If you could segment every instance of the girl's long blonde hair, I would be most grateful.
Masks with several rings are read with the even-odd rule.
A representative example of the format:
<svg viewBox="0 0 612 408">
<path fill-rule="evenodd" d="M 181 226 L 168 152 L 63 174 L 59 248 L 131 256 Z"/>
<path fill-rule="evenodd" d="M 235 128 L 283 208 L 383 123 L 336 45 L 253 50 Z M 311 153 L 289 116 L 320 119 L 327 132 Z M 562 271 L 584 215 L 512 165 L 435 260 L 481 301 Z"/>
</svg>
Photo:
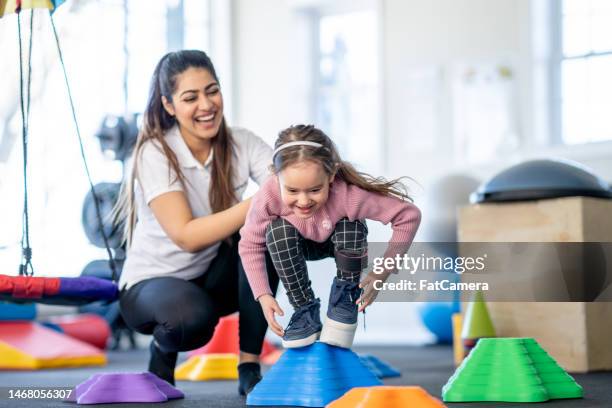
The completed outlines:
<svg viewBox="0 0 612 408">
<path fill-rule="evenodd" d="M 381 177 L 374 177 L 366 173 L 360 172 L 351 164 L 341 159 L 334 143 L 323 131 L 311 125 L 295 125 L 281 131 L 275 143 L 275 149 L 287 143 L 297 141 L 307 141 L 319 143 L 323 147 L 316 147 L 305 145 L 292 146 L 277 152 L 273 158 L 272 171 L 277 174 L 288 166 L 301 161 L 308 160 L 320 164 L 328 176 L 335 175 L 343 180 L 348 184 L 354 185 L 364 190 L 409 201 L 412 201 L 405 185 L 401 182 L 402 178 L 387 180 Z"/>
<path fill-rule="evenodd" d="M 162 96 L 172 103 L 172 95 L 176 89 L 176 80 L 178 76 L 189 68 L 198 68 L 207 70 L 218 83 L 218 78 L 211 60 L 204 52 L 196 50 L 183 50 L 166 54 L 159 62 L 154 71 L 148 100 L 144 116 L 143 127 L 139 134 L 132 157 L 132 170 L 122 185 L 118 201 L 114 211 L 115 223 L 125 220 L 124 237 L 129 248 L 137 219 L 136 215 L 134 186 L 138 176 L 138 158 L 146 142 L 154 142 L 161 150 L 168 160 L 168 173 L 185 185 L 186 181 L 184 175 L 181 170 L 176 155 L 166 142 L 165 137 L 166 132 L 177 124 L 176 119 L 165 110 L 162 104 Z M 232 162 L 234 143 L 231 133 L 223 117 L 218 134 L 212 140 L 212 149 L 214 153 L 212 162 L 211 181 L 209 188 L 209 198 L 211 206 L 213 212 L 219 212 L 228 208 L 238 201 L 232 184 L 234 172 Z"/>
</svg>

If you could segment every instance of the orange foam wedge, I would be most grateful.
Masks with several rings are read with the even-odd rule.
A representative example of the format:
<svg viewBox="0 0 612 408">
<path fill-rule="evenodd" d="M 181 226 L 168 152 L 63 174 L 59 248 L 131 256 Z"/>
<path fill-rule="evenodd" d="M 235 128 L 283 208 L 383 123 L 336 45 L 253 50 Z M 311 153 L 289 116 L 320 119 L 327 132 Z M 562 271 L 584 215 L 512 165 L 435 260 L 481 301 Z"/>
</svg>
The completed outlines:
<svg viewBox="0 0 612 408">
<path fill-rule="evenodd" d="M 402 407 L 421 408 L 435 408 L 446 407 L 440 401 L 429 394 L 422 388 L 417 386 L 376 386 L 372 387 L 360 387 L 354 388 L 349 391 L 340 398 L 327 405 L 327 408 L 353 408 L 358 407 L 362 408 L 369 407 L 376 408 L 374 407 L 396 408 Z"/>
</svg>

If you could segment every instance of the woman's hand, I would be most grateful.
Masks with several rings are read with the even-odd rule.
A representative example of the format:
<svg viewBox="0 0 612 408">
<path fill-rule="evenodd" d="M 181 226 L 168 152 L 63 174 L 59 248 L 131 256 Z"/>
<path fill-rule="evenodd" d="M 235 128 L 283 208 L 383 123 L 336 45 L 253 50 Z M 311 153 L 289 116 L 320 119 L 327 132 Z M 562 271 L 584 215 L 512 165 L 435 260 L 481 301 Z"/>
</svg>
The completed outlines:
<svg viewBox="0 0 612 408">
<path fill-rule="evenodd" d="M 284 316 L 284 313 L 273 296 L 269 294 L 266 294 L 259 297 L 258 300 L 262 308 L 264 316 L 271 330 L 276 334 L 281 337 L 283 336 L 284 332 L 283 328 L 279 325 L 275 318 L 275 314 L 278 314 L 280 316 Z"/>
<path fill-rule="evenodd" d="M 384 271 L 386 272 L 378 273 L 371 272 L 360 282 L 359 287 L 364 290 L 361 295 L 355 303 L 359 305 L 358 312 L 361 312 L 375 300 L 378 294 L 379 290 L 375 289 L 374 285 L 375 281 L 379 280 L 385 282 L 388 278 L 391 272 Z"/>
</svg>

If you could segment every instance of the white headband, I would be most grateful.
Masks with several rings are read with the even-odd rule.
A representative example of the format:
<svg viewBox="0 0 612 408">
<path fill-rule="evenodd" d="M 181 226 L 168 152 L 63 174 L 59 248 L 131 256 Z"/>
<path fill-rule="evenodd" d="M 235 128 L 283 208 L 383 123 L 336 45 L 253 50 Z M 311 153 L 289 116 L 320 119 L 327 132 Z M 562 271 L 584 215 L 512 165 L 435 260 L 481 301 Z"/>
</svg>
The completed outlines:
<svg viewBox="0 0 612 408">
<path fill-rule="evenodd" d="M 318 147 L 316 148 L 325 147 L 321 144 L 316 142 L 308 141 L 292 141 L 294 142 L 289 142 L 282 145 L 275 149 L 273 153 L 273 157 L 279 152 L 284 149 L 294 146 L 300 146 L 304 145 L 305 146 Z"/>
</svg>

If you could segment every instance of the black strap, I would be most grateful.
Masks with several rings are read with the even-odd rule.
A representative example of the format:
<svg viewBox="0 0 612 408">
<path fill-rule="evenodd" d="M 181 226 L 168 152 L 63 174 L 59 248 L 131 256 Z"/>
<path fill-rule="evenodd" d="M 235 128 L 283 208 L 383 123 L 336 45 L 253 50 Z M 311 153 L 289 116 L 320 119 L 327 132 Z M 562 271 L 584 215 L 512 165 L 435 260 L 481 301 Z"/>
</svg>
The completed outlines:
<svg viewBox="0 0 612 408">
<path fill-rule="evenodd" d="M 342 270 L 349 271 L 363 271 L 367 266 L 368 258 L 367 251 L 362 254 L 354 254 L 346 253 L 341 250 L 335 250 L 334 255 L 337 267 Z"/>
<path fill-rule="evenodd" d="M 21 9 L 17 9 L 17 22 L 19 46 L 19 62 L 20 84 L 20 108 L 22 119 L 22 134 L 23 168 L 24 196 L 23 210 L 22 231 L 21 245 L 22 249 L 22 258 L 19 267 L 19 275 L 32 276 L 34 273 L 32 262 L 32 249 L 30 245 L 29 232 L 28 186 L 27 162 L 28 156 L 28 133 L 29 127 L 31 84 L 31 63 L 34 13 L 32 8 L 30 15 L 30 33 L 28 49 L 28 58 L 27 62 L 28 66 L 27 79 L 24 78 L 23 65 L 23 41 L 21 29 Z M 24 86 L 26 95 L 24 95 Z"/>
<path fill-rule="evenodd" d="M 100 230 L 108 257 L 109 261 L 109 266 L 112 272 L 112 280 L 117 282 L 117 270 L 114 258 L 108 242 L 108 238 L 104 230 L 102 217 L 99 204 L 99 200 L 94 187 L 91 177 L 85 154 L 80 130 L 77 119 L 69 82 L 57 32 L 51 11 L 49 10 L 50 19 L 62 69 L 69 98 L 73 121 L 74 122 L 80 148 L 80 152 L 92 194 L 94 199 L 95 208 Z"/>
</svg>

